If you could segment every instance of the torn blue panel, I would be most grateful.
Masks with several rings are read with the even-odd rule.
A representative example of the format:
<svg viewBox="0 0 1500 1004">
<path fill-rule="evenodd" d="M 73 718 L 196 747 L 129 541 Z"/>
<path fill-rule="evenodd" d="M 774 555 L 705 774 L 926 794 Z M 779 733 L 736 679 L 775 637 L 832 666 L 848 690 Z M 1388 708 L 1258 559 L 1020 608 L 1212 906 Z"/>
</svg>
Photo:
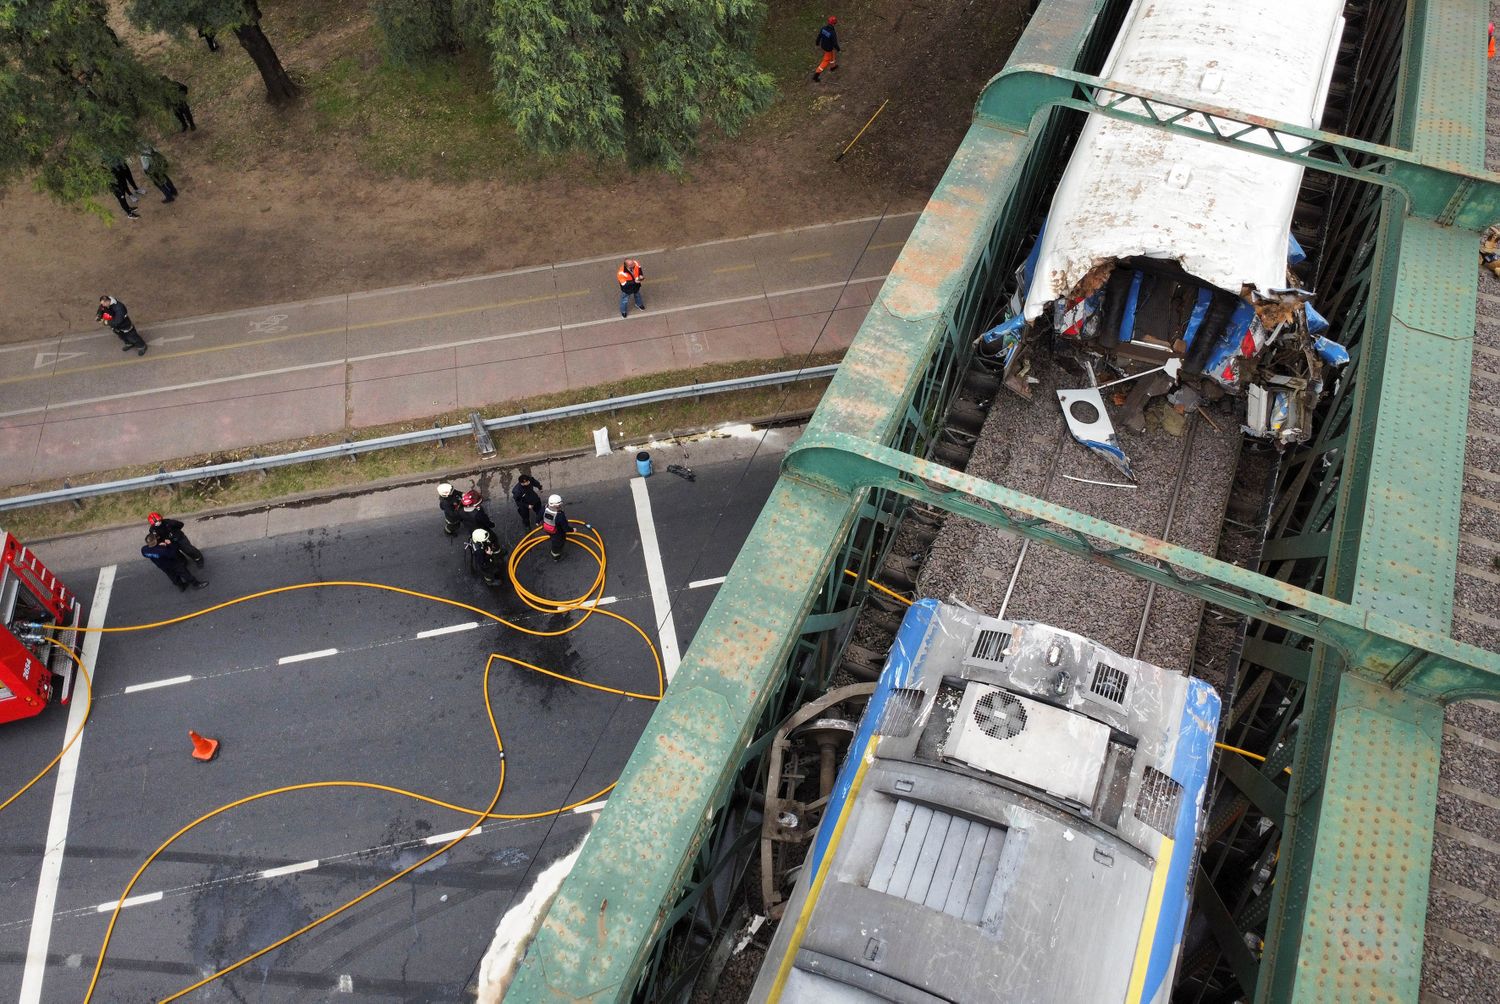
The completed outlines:
<svg viewBox="0 0 1500 1004">
<path fill-rule="evenodd" d="M 1137 270 L 1133 275 L 1122 318 L 1119 333 L 1119 342 L 1124 343 L 1132 341 L 1133 335 L 1133 328 L 1140 290 L 1143 282 L 1144 274 Z"/>
<path fill-rule="evenodd" d="M 1186 348 L 1191 348 L 1198 331 L 1204 321 L 1213 297 L 1213 290 L 1206 288 L 1201 288 L 1198 293 L 1197 299 L 1183 334 L 1183 339 Z"/>
<path fill-rule="evenodd" d="M 1080 443 L 1108 461 L 1127 478 L 1132 482 L 1136 481 L 1130 463 L 1116 437 L 1112 436 L 1108 442 L 1079 439 Z"/>
<path fill-rule="evenodd" d="M 1343 366 L 1351 360 L 1346 348 L 1328 338 L 1319 335 L 1313 342 L 1313 347 L 1318 356 L 1326 363 L 1334 367 Z"/>
<path fill-rule="evenodd" d="M 1001 359 L 1007 370 L 1019 349 L 1025 322 L 1023 315 L 1016 315 L 979 336 L 979 350 L 982 355 Z"/>
<path fill-rule="evenodd" d="M 1225 386 L 1232 386 L 1236 383 L 1238 367 L 1234 365 L 1237 356 L 1254 354 L 1253 339 L 1245 352 L 1251 325 L 1255 318 L 1254 308 L 1248 303 L 1241 301 L 1229 318 L 1223 331 L 1215 340 L 1204 368 L 1204 373 Z"/>
<path fill-rule="evenodd" d="M 1302 264 L 1307 261 L 1306 253 L 1294 236 L 1289 233 L 1288 238 L 1288 247 L 1287 260 L 1288 264 L 1293 266 Z"/>
<path fill-rule="evenodd" d="M 1331 325 L 1308 301 L 1304 306 L 1308 329 L 1311 334 L 1318 335 L 1328 331 Z"/>
<path fill-rule="evenodd" d="M 1022 290 L 1029 290 L 1034 276 L 1039 258 L 1041 245 L 1045 235 L 1046 222 L 1045 219 L 1036 239 L 1021 266 L 1020 275 L 1020 286 Z"/>
</svg>

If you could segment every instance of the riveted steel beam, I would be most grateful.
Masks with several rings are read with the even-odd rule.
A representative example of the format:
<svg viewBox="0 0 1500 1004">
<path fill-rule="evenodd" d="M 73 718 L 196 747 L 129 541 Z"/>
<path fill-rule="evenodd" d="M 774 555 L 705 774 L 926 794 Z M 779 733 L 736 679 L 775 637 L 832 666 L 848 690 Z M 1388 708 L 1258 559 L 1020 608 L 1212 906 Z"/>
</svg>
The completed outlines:
<svg viewBox="0 0 1500 1004">
<path fill-rule="evenodd" d="M 1478 171 L 1456 162 L 1427 160 L 1407 150 L 1359 140 L 1051 66 L 1022 64 L 1008 67 L 991 80 L 977 101 L 976 118 L 994 126 L 1025 135 L 1043 110 L 1054 107 L 1072 109 L 1235 148 L 1398 191 L 1404 196 L 1410 216 L 1478 232 L 1500 219 L 1500 175 Z"/>
<path fill-rule="evenodd" d="M 848 498 L 868 488 L 883 488 L 1094 561 L 1322 642 L 1339 653 L 1350 668 L 1386 685 L 1438 700 L 1500 694 L 1500 656 L 1367 610 L 1289 584 L 844 433 L 812 429 L 787 453 L 783 468 L 795 478 Z"/>
</svg>

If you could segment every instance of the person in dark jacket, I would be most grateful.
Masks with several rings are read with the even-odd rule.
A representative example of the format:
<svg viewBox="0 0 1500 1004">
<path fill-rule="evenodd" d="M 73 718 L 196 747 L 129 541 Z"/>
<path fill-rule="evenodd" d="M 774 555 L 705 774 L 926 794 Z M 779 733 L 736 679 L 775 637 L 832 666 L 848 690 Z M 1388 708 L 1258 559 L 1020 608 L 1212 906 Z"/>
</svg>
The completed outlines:
<svg viewBox="0 0 1500 1004">
<path fill-rule="evenodd" d="M 822 59 L 812 75 L 813 82 L 819 82 L 823 72 L 838 69 L 838 55 L 840 48 L 836 29 L 837 21 L 836 16 L 829 16 L 826 23 L 820 30 L 815 40 L 815 47 L 823 52 Z"/>
<path fill-rule="evenodd" d="M 171 164 L 163 153 L 146 143 L 141 149 L 140 158 L 144 174 L 163 195 L 163 203 L 170 203 L 176 199 L 178 192 L 168 173 Z"/>
<path fill-rule="evenodd" d="M 542 528 L 550 538 L 550 552 L 554 561 L 559 560 L 563 557 L 570 523 L 563 508 L 563 501 L 561 495 L 553 494 L 548 499 L 542 517 Z"/>
<path fill-rule="evenodd" d="M 521 474 L 511 489 L 511 494 L 524 528 L 528 532 L 531 527 L 533 514 L 539 526 L 542 518 L 543 506 L 540 494 L 544 486 L 530 474 Z"/>
<path fill-rule="evenodd" d="M 125 192 L 127 196 L 138 196 L 144 194 L 145 190 L 137 183 L 127 162 L 122 159 L 114 162 L 110 169 L 115 181 Z"/>
<path fill-rule="evenodd" d="M 179 123 L 181 132 L 196 130 L 196 126 L 187 97 L 189 89 L 185 83 L 173 79 L 165 75 L 161 75 L 161 79 L 171 86 L 176 88 L 178 96 L 172 103 L 172 110 Z"/>
<path fill-rule="evenodd" d="M 486 585 L 498 586 L 505 577 L 505 553 L 490 531 L 483 529 L 475 529 L 471 535 L 470 541 L 465 545 L 470 571 L 479 575 Z"/>
<path fill-rule="evenodd" d="M 141 553 L 166 574 L 181 591 L 186 591 L 189 586 L 199 589 L 209 586 L 208 580 L 198 580 L 193 576 L 177 546 L 169 542 L 163 542 L 153 533 L 148 533 L 145 538 L 145 545 L 141 549 Z"/>
<path fill-rule="evenodd" d="M 460 522 L 467 535 L 471 537 L 474 530 L 481 529 L 488 531 L 493 531 L 495 527 L 493 522 L 484 509 L 481 493 L 476 488 L 466 491 L 461 498 L 461 507 L 459 511 Z"/>
<path fill-rule="evenodd" d="M 445 482 L 440 484 L 437 489 L 440 509 L 444 522 L 444 532 L 451 537 L 456 534 L 461 523 L 460 513 L 462 504 L 462 494 L 456 491 L 453 485 Z"/>
<path fill-rule="evenodd" d="M 147 352 L 147 344 L 135 327 L 129 315 L 125 304 L 108 295 L 101 295 L 96 316 L 98 321 L 109 326 L 124 344 L 121 351 L 127 351 L 134 348 L 141 357 Z"/>
<path fill-rule="evenodd" d="M 147 518 L 150 530 L 157 538 L 159 542 L 176 546 L 184 557 L 192 561 L 201 569 L 205 564 L 205 559 L 201 551 L 192 544 L 184 530 L 184 525 L 181 521 L 164 517 L 156 512 L 150 512 Z"/>
</svg>

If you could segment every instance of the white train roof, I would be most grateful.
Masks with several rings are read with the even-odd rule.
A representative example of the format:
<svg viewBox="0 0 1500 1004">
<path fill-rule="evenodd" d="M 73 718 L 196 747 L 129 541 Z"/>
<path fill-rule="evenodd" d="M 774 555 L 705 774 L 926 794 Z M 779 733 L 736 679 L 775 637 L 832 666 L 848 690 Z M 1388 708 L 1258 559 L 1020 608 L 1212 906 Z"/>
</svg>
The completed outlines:
<svg viewBox="0 0 1500 1004">
<path fill-rule="evenodd" d="M 1156 129 L 1090 115 L 1054 197 L 1024 314 L 1034 320 L 1049 302 L 1071 290 L 1092 268 L 1104 261 L 1139 256 L 1177 260 L 1189 274 L 1236 295 L 1246 282 L 1262 289 L 1285 286 L 1287 237 L 1303 170 L 1293 164 Z M 1143 0 L 1134 5 L 1101 74 L 1104 78 L 1197 102 L 1311 127 L 1319 122 L 1343 25 L 1341 0 Z M 1140 102 L 1126 102 L 1124 109 L 1141 112 Z"/>
</svg>

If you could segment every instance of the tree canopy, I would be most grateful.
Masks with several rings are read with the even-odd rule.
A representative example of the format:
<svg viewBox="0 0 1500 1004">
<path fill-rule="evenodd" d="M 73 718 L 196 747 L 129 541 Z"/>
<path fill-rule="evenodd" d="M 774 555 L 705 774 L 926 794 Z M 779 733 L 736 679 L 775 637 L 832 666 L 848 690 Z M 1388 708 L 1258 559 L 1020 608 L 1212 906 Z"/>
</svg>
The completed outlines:
<svg viewBox="0 0 1500 1004">
<path fill-rule="evenodd" d="M 287 73 L 260 25 L 261 15 L 258 0 L 129 0 L 126 11 L 132 22 L 146 29 L 177 34 L 190 30 L 217 33 L 232 31 L 261 74 L 270 101 L 280 103 L 295 99 L 301 90 Z"/>
<path fill-rule="evenodd" d="M 766 13 L 762 0 L 650 0 L 646 4 L 603 0 L 496 0 L 490 38 L 497 96 L 526 143 L 547 152 L 583 150 L 605 158 L 624 157 L 633 163 L 681 170 L 709 121 L 731 135 L 770 102 L 775 90 L 770 76 L 756 68 L 752 52 L 755 34 Z"/>
<path fill-rule="evenodd" d="M 165 115 L 175 96 L 175 87 L 141 62 L 109 29 L 102 0 L 0 0 L 0 125 L 6 141 L 0 144 L 0 184 L 34 173 L 39 187 L 66 203 L 83 203 L 98 212 L 104 211 L 94 199 L 110 180 L 109 165 L 139 151 L 145 125 Z"/>
</svg>

